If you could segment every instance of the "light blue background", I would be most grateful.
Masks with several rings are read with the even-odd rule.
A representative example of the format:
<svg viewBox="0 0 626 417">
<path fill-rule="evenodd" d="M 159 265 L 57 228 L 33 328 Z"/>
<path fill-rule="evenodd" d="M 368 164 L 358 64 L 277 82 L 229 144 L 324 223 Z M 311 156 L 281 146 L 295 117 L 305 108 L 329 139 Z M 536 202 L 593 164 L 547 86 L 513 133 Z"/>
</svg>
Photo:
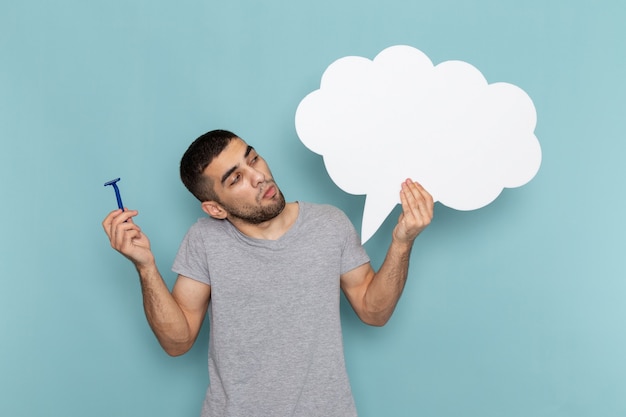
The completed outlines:
<svg viewBox="0 0 626 417">
<path fill-rule="evenodd" d="M 363 326 L 344 302 L 343 315 L 347 363 L 360 416 L 503 417 L 626 416 L 626 292 L 624 190 L 625 177 L 626 12 L 622 1 L 405 0 L 223 1 L 180 0 L 176 2 L 137 0 L 79 1 L 5 0 L 0 6 L 0 222 L 0 416 L 50 416 L 197 416 L 208 379 L 206 373 L 207 328 L 192 351 L 178 359 L 162 353 L 144 318 L 138 282 L 131 264 L 111 249 L 99 223 L 115 205 L 113 190 L 102 183 L 118 176 L 125 205 L 141 210 L 137 221 L 151 238 L 159 266 L 171 286 L 174 276 L 168 271 L 182 236 L 202 211 L 178 180 L 178 161 L 190 141 L 212 128 L 230 128 L 256 146 L 266 158 L 287 198 L 336 204 L 360 227 L 363 197 L 344 194 L 328 178 L 321 158 L 304 147 L 295 135 L 294 116 L 299 100 L 318 87 L 322 71 L 335 60 L 351 54 L 372 58 L 388 45 L 407 44 L 422 50 L 436 63 L 456 58 L 475 65 L 490 82 L 506 81 L 522 88 L 532 97 L 538 113 L 537 135 L 542 145 L 543 163 L 538 175 L 524 187 L 505 191 L 491 206 L 472 212 L 458 212 L 437 204 L 433 225 L 417 240 L 406 290 L 390 323 L 381 329 Z M 398 209 L 366 245 L 375 266 L 381 265 Z"/>
</svg>

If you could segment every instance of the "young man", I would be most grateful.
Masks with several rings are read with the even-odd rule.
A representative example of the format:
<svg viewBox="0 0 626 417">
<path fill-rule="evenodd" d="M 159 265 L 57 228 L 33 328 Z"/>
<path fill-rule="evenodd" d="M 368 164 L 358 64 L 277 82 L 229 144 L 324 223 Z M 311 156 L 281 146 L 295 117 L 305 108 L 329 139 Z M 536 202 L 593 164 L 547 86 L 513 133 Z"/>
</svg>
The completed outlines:
<svg viewBox="0 0 626 417">
<path fill-rule="evenodd" d="M 431 221 L 433 214 L 433 198 L 417 183 L 407 179 L 401 186 L 402 213 L 392 235 L 392 241 L 384 262 L 378 272 L 374 271 L 351 223 L 341 211 L 331 206 L 297 202 L 286 203 L 266 163 L 251 146 L 231 132 L 216 129 L 193 141 L 181 160 L 181 179 L 208 215 L 191 227 L 181 245 L 173 267 L 178 277 L 171 294 L 157 269 L 148 238 L 132 220 L 139 213 L 134 210 L 115 210 L 104 219 L 103 226 L 113 247 L 133 262 L 139 274 L 147 320 L 164 350 L 171 355 L 183 355 L 193 344 L 210 305 L 209 385 L 202 411 L 202 417 L 229 416 L 310 416 L 339 417 L 356 416 L 356 411 L 345 368 L 340 321 L 340 289 L 344 293 L 359 318 L 368 324 L 382 327 L 390 318 L 405 284 L 411 249 L 415 238 Z"/>
</svg>

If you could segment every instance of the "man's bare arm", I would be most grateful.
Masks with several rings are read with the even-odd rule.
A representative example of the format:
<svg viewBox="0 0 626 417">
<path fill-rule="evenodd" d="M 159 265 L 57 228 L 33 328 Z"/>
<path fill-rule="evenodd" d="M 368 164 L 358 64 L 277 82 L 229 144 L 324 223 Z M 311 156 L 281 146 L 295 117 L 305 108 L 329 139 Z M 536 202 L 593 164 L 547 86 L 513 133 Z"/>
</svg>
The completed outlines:
<svg viewBox="0 0 626 417">
<path fill-rule="evenodd" d="M 381 326 L 387 323 L 395 308 L 404 288 L 407 278 L 410 255 L 415 238 L 430 224 L 433 216 L 433 200 L 429 193 L 417 183 L 407 180 L 402 185 L 400 196 L 403 210 L 392 235 L 392 241 L 384 261 L 379 271 L 375 272 L 369 263 L 348 272 L 341 277 L 341 286 L 347 298 L 360 319 L 370 325 Z"/>
<path fill-rule="evenodd" d="M 157 269 L 153 268 L 139 270 L 143 299 L 144 310 L 149 324 L 157 339 L 165 352 L 172 356 L 179 356 L 191 349 L 198 335 L 208 307 L 211 287 L 198 281 L 179 275 L 171 293 L 168 289 Z"/>
<path fill-rule="evenodd" d="M 146 316 L 150 326 L 164 350 L 170 355 L 175 356 L 181 355 L 189 350 L 197 338 L 202 322 L 207 310 L 210 297 L 210 286 L 179 275 L 171 294 L 158 270 L 150 247 L 150 243 L 147 237 L 133 221 L 133 217 L 137 215 L 137 211 L 129 210 L 115 210 L 106 217 L 102 224 L 113 248 L 129 259 L 135 266 L 139 274 L 143 298 L 143 303 Z"/>
</svg>

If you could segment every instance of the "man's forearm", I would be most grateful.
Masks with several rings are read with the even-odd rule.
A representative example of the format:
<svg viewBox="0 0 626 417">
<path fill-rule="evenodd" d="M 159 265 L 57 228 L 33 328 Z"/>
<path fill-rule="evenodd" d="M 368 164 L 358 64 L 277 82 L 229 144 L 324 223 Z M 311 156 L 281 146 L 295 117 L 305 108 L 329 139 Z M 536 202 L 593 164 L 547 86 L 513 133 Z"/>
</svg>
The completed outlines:
<svg viewBox="0 0 626 417">
<path fill-rule="evenodd" d="M 409 262 L 413 243 L 403 243 L 392 240 L 384 261 L 378 272 L 375 275 L 365 295 L 370 324 L 382 326 L 388 321 L 392 314 L 402 293 L 407 279 Z"/>
<path fill-rule="evenodd" d="M 150 326 L 164 350 L 170 355 L 177 356 L 186 352 L 193 342 L 187 320 L 182 310 L 167 287 L 155 264 L 151 264 L 144 267 L 137 267 L 141 285 L 145 314 Z"/>
<path fill-rule="evenodd" d="M 402 207 L 402 212 L 392 234 L 392 241 L 387 253 L 385 260 L 377 273 L 372 270 L 371 265 L 363 278 L 348 277 L 346 287 L 352 304 L 360 318 L 368 324 L 382 326 L 389 320 L 401 295 L 405 285 L 408 273 L 409 261 L 414 241 L 421 232 L 430 224 L 433 214 L 433 197 L 418 183 L 408 179 L 401 186 L 400 198 Z M 365 286 L 364 292 L 358 291 Z M 353 285 L 349 285 L 351 280 Z"/>
</svg>

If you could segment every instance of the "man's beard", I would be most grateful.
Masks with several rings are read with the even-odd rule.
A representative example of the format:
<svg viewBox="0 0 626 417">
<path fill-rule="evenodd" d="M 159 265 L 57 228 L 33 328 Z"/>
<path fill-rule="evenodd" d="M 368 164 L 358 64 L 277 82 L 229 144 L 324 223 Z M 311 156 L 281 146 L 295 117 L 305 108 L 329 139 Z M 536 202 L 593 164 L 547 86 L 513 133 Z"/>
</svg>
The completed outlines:
<svg viewBox="0 0 626 417">
<path fill-rule="evenodd" d="M 266 222 L 278 216 L 283 210 L 286 204 L 284 196 L 278 187 L 274 184 L 276 188 L 277 192 L 271 205 L 263 207 L 243 205 L 245 206 L 234 207 L 220 202 L 219 203 L 228 213 L 231 218 L 240 220 L 246 223 L 256 225 Z M 260 195 L 256 200 L 260 202 L 261 198 Z"/>
</svg>

